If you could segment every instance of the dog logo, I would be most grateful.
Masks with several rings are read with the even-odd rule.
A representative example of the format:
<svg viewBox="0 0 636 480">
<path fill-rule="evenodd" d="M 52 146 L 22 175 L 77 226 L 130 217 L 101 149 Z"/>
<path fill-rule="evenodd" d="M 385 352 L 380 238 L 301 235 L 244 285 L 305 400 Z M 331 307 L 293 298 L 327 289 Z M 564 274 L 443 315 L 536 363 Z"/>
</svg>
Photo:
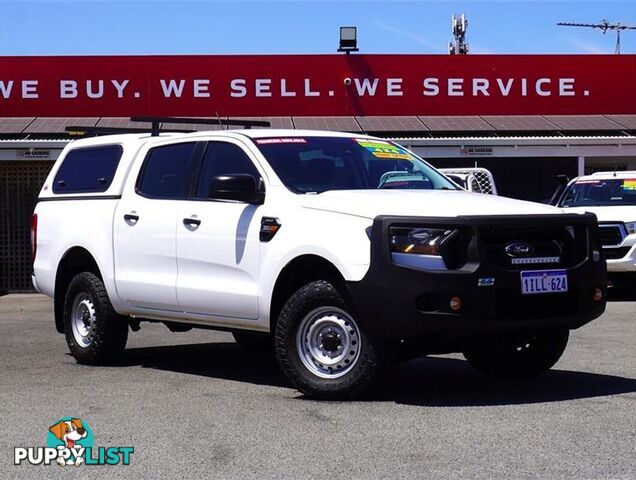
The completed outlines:
<svg viewBox="0 0 636 480">
<path fill-rule="evenodd" d="M 72 418 L 69 420 L 62 420 L 49 428 L 49 432 L 56 438 L 64 443 L 64 447 L 72 452 L 77 442 L 86 438 L 88 434 L 87 430 L 83 425 L 82 420 L 78 418 Z M 82 456 L 78 456 L 74 460 L 70 458 L 66 459 L 61 456 L 57 458 L 57 463 L 62 466 L 69 465 L 74 465 L 78 466 L 82 464 L 84 460 Z"/>
<path fill-rule="evenodd" d="M 135 449 L 131 446 L 95 446 L 93 432 L 87 423 L 78 417 L 64 417 L 49 427 L 46 439 L 46 446 L 20 446 L 14 447 L 14 465 L 20 465 L 24 463 L 32 465 L 52 465 L 56 464 L 61 466 L 72 465 L 79 466 L 84 464 L 88 467 L 96 465 L 130 465 L 131 459 Z"/>
</svg>

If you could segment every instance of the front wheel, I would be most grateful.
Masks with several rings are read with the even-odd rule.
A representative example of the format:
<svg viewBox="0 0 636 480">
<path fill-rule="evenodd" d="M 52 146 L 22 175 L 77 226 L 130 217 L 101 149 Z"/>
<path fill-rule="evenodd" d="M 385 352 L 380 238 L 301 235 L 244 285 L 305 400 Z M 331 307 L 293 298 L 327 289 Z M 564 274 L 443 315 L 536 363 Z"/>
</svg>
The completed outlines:
<svg viewBox="0 0 636 480">
<path fill-rule="evenodd" d="M 321 280 L 309 283 L 293 294 L 284 306 L 277 321 L 275 332 L 275 345 L 277 358 L 283 371 L 298 390 L 310 396 L 320 398 L 347 398 L 358 394 L 368 387 L 376 376 L 378 371 L 378 357 L 374 348 L 365 335 L 349 306 L 334 286 L 329 282 Z"/>
<path fill-rule="evenodd" d="M 524 378 L 536 376 L 552 368 L 561 357 L 567 345 L 569 334 L 567 328 L 551 331 L 522 335 L 511 338 L 497 339 L 486 344 L 477 346 L 465 352 L 464 356 L 472 366 L 482 373 L 489 376 L 507 378 Z"/>
<path fill-rule="evenodd" d="M 65 296 L 63 320 L 65 336 L 70 351 L 78 363 L 95 365 L 109 363 L 117 359 L 124 349 L 127 340 L 128 330 L 128 322 L 114 311 L 103 283 L 97 276 L 89 272 L 84 272 L 75 276 L 70 283 Z"/>
</svg>

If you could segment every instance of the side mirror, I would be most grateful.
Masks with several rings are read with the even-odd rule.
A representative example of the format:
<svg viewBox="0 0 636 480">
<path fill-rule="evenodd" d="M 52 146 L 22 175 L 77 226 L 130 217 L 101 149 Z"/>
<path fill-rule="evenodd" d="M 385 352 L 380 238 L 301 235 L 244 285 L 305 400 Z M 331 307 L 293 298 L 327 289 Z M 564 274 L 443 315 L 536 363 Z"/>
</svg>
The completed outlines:
<svg viewBox="0 0 636 480">
<path fill-rule="evenodd" d="M 445 176 L 451 180 L 459 186 L 465 189 L 469 188 L 468 187 L 468 186 L 464 180 L 465 180 L 461 175 L 451 174 L 445 174 Z"/>
<path fill-rule="evenodd" d="M 570 181 L 570 179 L 568 175 L 561 174 L 556 176 L 558 184 L 563 186 L 567 186 Z"/>
<path fill-rule="evenodd" d="M 257 181 L 252 175 L 246 174 L 230 174 L 232 175 L 215 176 L 212 180 L 209 189 L 208 198 L 218 200 L 230 200 L 259 205 L 264 203 L 265 193 L 263 190 L 258 188 Z"/>
<path fill-rule="evenodd" d="M 567 187 L 570 180 L 567 175 L 558 175 L 556 178 L 557 186 L 551 197 L 547 202 L 549 204 L 555 206 L 558 204 L 561 197 Z"/>
</svg>

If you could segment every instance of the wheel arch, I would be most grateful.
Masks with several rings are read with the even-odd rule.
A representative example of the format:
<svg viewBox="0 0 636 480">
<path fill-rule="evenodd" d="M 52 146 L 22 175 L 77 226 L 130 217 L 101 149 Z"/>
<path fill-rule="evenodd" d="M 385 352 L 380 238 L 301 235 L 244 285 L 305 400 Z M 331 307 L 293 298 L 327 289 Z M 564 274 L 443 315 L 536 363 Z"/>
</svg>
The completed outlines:
<svg viewBox="0 0 636 480">
<path fill-rule="evenodd" d="M 321 256 L 313 254 L 305 254 L 294 258 L 288 262 L 280 272 L 275 282 L 271 298 L 269 314 L 270 331 L 273 332 L 276 320 L 283 306 L 292 294 L 304 285 L 315 280 L 327 280 L 333 282 L 335 287 L 340 291 L 342 295 L 348 298 L 348 293 L 346 289 L 346 282 L 343 275 L 336 265 Z"/>
<path fill-rule="evenodd" d="M 82 272 L 91 272 L 103 280 L 98 264 L 94 257 L 85 247 L 75 246 L 67 250 L 62 257 L 59 263 L 56 271 L 54 293 L 54 314 L 56 330 L 60 333 L 64 333 L 63 324 L 63 317 L 64 301 L 67 289 L 69 284 L 75 275 Z"/>
</svg>

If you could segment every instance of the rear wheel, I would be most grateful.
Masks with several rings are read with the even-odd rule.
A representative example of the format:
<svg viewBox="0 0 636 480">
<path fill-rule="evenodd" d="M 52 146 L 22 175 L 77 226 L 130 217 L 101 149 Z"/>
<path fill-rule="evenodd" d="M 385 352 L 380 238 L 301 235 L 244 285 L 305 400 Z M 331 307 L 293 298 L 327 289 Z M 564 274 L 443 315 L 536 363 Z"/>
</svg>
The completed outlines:
<svg viewBox="0 0 636 480">
<path fill-rule="evenodd" d="M 484 345 L 477 346 L 465 352 L 464 356 L 472 366 L 485 375 L 496 377 L 511 378 L 520 378 L 537 376 L 553 367 L 561 357 L 567 345 L 569 334 L 568 329 L 559 329 L 559 330 L 523 335 L 512 338 L 499 339 Z"/>
<path fill-rule="evenodd" d="M 128 323 L 125 318 L 115 312 L 109 299 L 103 283 L 97 276 L 89 272 L 83 272 L 74 277 L 70 283 L 65 296 L 64 311 L 64 331 L 69 349 L 78 363 L 87 364 L 104 364 L 109 363 L 117 359 L 125 348 L 128 332 Z"/>
<path fill-rule="evenodd" d="M 358 394 L 368 387 L 376 376 L 378 369 L 378 359 L 375 349 L 368 340 L 344 299 L 330 282 L 320 280 L 310 283 L 294 293 L 284 306 L 278 318 L 275 334 L 275 345 L 277 357 L 281 368 L 296 388 L 308 395 L 320 398 L 346 398 Z"/>
</svg>

